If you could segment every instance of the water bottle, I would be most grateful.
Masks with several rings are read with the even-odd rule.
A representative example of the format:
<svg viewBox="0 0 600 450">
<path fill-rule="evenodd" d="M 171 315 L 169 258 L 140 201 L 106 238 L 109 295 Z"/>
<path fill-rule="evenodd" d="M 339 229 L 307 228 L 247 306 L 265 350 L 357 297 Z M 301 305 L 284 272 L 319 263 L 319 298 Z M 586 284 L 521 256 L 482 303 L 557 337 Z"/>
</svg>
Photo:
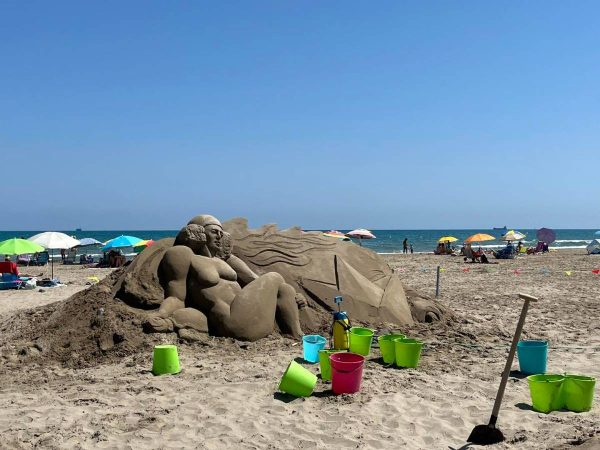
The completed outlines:
<svg viewBox="0 0 600 450">
<path fill-rule="evenodd" d="M 347 350 L 349 347 L 349 335 L 350 323 L 348 315 L 345 311 L 339 311 L 333 313 L 333 324 L 332 328 L 333 342 L 333 349 L 342 350 Z M 339 306 L 341 302 L 341 297 L 336 297 L 336 302 Z"/>
</svg>

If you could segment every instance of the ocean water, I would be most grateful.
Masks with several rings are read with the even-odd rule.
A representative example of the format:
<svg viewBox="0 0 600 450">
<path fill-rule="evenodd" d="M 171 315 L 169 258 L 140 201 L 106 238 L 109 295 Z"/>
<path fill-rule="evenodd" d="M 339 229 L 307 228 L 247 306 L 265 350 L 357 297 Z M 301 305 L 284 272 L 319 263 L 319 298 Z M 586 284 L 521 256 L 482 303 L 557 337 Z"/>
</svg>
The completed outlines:
<svg viewBox="0 0 600 450">
<path fill-rule="evenodd" d="M 432 252 L 437 244 L 437 240 L 443 236 L 453 236 L 459 239 L 456 243 L 457 247 L 469 236 L 476 233 L 485 233 L 498 237 L 502 234 L 503 230 L 491 230 L 479 229 L 475 230 L 457 229 L 447 230 L 370 230 L 375 234 L 376 239 L 362 240 L 362 245 L 379 253 L 395 253 L 402 252 L 402 243 L 405 238 L 412 244 L 415 252 Z M 179 230 L 86 230 L 82 231 L 64 230 L 62 232 L 80 239 L 86 237 L 91 237 L 103 242 L 123 234 L 134 236 L 144 239 L 152 239 L 156 240 L 168 237 L 174 237 Z M 596 230 L 590 229 L 556 229 L 557 240 L 549 247 L 557 249 L 585 248 L 588 243 L 595 238 L 594 234 Z M 0 231 L 0 241 L 14 237 L 22 237 L 27 238 L 36 234 L 41 231 Z M 535 246 L 537 242 L 536 230 L 526 229 L 517 230 L 527 235 L 523 242 L 527 246 Z M 497 248 L 503 246 L 503 242 L 497 240 L 482 243 L 481 247 L 488 248 Z M 100 248 L 87 248 L 86 253 L 98 253 Z M 351 230 L 339 230 L 346 233 Z"/>
</svg>

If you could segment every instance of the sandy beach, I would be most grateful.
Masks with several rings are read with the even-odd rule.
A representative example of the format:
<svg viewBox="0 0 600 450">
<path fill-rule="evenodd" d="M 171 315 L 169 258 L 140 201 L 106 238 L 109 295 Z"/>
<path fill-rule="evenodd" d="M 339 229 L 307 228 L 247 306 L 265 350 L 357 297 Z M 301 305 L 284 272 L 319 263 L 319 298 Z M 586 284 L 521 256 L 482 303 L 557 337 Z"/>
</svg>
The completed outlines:
<svg viewBox="0 0 600 450">
<path fill-rule="evenodd" d="M 54 289 L 0 292 L 0 406 L 5 413 L 0 416 L 1 448 L 312 448 L 373 448 L 464 449 L 467 436 L 476 424 L 487 423 L 521 305 L 516 293 L 525 292 L 541 298 L 529 311 L 522 338 L 548 340 L 550 345 L 548 365 L 550 373 L 575 373 L 600 377 L 600 276 L 591 272 L 600 265 L 600 257 L 568 250 L 486 265 L 463 263 L 462 258 L 421 254 L 384 256 L 405 285 L 434 297 L 436 266 L 442 266 L 440 302 L 454 311 L 454 318 L 444 322 L 411 326 L 396 330 L 426 342 L 419 368 L 401 370 L 382 364 L 378 348 L 373 350 L 365 366 L 362 391 L 355 395 L 333 396 L 329 384 L 320 381 L 313 396 L 301 400 L 276 391 L 279 379 L 290 360 L 302 357 L 302 343 L 275 335 L 251 344 L 218 337 L 195 343 L 178 342 L 175 335 L 156 334 L 148 336 L 148 343 L 178 343 L 183 370 L 178 376 L 154 377 L 150 372 L 152 357 L 151 350 L 98 364 L 75 368 L 44 357 L 47 349 L 15 344 L 19 334 L 10 324 L 25 313 L 41 321 L 46 319 L 36 307 L 65 299 L 88 286 L 89 277 L 105 277 L 112 269 L 85 269 L 79 266 L 55 266 L 55 272 L 66 285 Z M 541 414 L 532 410 L 527 382 L 518 371 L 516 360 L 497 423 L 508 440 L 491 448 L 556 449 L 588 449 L 600 447 L 600 396 L 596 388 L 594 408 L 585 414 L 563 411 Z M 50 268 L 30 268 L 24 271 L 33 275 Z M 317 374 L 319 365 L 304 365 Z M 378 333 L 390 331 L 383 326 Z"/>
</svg>

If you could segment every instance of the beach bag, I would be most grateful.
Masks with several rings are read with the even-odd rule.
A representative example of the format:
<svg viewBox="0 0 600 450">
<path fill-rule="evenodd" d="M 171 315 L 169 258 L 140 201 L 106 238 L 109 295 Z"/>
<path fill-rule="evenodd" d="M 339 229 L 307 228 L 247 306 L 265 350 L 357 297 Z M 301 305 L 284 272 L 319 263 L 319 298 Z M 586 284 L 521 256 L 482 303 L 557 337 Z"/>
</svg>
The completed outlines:
<svg viewBox="0 0 600 450">
<path fill-rule="evenodd" d="M 31 290 L 36 288 L 37 284 L 37 278 L 33 277 L 31 277 L 24 281 L 21 286 L 21 289 Z"/>
</svg>

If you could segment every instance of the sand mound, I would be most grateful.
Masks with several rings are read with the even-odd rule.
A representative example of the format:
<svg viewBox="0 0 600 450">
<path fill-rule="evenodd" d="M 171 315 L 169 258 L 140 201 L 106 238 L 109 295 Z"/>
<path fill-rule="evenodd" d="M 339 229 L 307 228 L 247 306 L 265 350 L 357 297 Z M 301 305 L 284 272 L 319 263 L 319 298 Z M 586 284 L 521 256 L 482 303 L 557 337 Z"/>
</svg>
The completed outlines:
<svg viewBox="0 0 600 450">
<path fill-rule="evenodd" d="M 0 348 L 3 356 L 9 358 L 30 358 L 43 355 L 43 358 L 34 358 L 40 361 L 58 361 L 70 367 L 78 367 L 84 365 L 94 365 L 100 361 L 110 361 L 151 345 L 151 339 L 141 331 L 141 314 L 134 309 L 112 298 L 111 289 L 120 272 L 115 272 L 98 284 L 76 294 L 66 300 L 33 309 L 22 311 L 0 323 Z"/>
</svg>

